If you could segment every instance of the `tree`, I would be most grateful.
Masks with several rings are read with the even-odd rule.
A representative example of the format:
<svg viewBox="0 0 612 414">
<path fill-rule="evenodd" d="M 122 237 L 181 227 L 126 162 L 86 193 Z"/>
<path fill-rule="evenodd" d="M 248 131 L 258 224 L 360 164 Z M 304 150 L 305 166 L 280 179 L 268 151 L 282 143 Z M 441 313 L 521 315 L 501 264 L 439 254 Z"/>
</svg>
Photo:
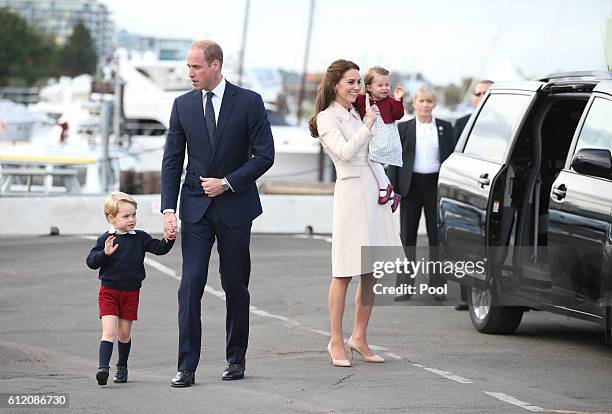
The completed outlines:
<svg viewBox="0 0 612 414">
<path fill-rule="evenodd" d="M 73 31 L 66 44 L 60 51 L 58 64 L 61 75 L 76 76 L 86 73 L 91 74 L 95 74 L 97 62 L 97 55 L 94 41 L 87 27 L 81 21 L 74 26 Z"/>
<path fill-rule="evenodd" d="M 7 8 L 2 8 L 0 12 L 0 63 L 0 86 L 13 85 L 24 86 L 33 84 L 39 79 L 50 76 L 53 71 L 53 57 L 57 50 L 52 40 L 30 27 L 24 19 Z"/>
</svg>

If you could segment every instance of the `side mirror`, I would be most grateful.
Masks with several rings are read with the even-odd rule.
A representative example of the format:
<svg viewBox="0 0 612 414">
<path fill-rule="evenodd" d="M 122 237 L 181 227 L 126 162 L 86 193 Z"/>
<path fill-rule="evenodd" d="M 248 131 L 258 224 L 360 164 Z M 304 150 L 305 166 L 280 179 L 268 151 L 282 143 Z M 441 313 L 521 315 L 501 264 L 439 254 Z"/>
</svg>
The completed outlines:
<svg viewBox="0 0 612 414">
<path fill-rule="evenodd" d="M 589 175 L 608 179 L 612 179 L 612 153 L 607 149 L 598 149 L 584 148 L 577 152 L 572 159 L 571 166 L 575 171 L 581 174 Z"/>
</svg>

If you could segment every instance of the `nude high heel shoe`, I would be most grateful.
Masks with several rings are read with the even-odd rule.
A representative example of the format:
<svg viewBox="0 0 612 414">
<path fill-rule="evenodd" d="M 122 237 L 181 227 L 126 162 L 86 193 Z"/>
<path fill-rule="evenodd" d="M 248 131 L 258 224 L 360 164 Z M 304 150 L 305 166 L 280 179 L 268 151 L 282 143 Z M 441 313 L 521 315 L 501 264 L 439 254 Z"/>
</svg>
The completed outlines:
<svg viewBox="0 0 612 414">
<path fill-rule="evenodd" d="M 353 358 L 353 351 L 357 352 L 363 359 L 365 362 L 374 363 L 383 363 L 385 362 L 384 358 L 376 354 L 375 354 L 371 356 L 365 356 L 362 351 L 357 348 L 356 344 L 352 341 L 352 337 L 348 339 L 348 344 L 350 351 L 351 349 L 351 358 Z"/>
<path fill-rule="evenodd" d="M 334 359 L 332 355 L 331 348 L 331 341 L 330 341 L 327 346 L 327 352 L 329 353 L 330 359 L 330 363 L 335 366 L 342 367 L 350 367 L 351 365 L 350 361 L 349 361 L 345 359 Z"/>
</svg>

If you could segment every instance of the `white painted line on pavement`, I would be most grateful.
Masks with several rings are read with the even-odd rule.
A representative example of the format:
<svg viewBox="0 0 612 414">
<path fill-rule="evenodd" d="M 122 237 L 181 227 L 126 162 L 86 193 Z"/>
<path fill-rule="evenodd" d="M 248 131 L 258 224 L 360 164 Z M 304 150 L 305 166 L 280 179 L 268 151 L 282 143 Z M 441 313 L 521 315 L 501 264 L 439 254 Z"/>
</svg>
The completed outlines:
<svg viewBox="0 0 612 414">
<path fill-rule="evenodd" d="M 263 317 L 280 320 L 291 325 L 325 337 L 330 337 L 330 333 L 325 331 L 311 328 L 304 325 L 299 322 L 284 316 L 270 313 L 255 306 L 250 306 L 250 313 Z M 164 274 L 176 280 L 180 281 L 180 277 L 176 271 L 151 258 L 145 257 L 144 263 L 154 268 Z M 413 365 L 451 380 L 457 382 L 465 384 L 472 383 L 472 381 L 449 372 L 426 367 L 420 364 L 413 363 Z M 209 293 L 225 301 L 225 293 L 215 289 L 207 285 L 205 288 L 205 292 Z M 371 344 L 370 348 L 375 351 L 389 351 L 387 348 Z M 402 360 L 402 357 L 391 352 L 386 352 L 386 355 L 394 359 Z M 317 238 L 322 236 L 308 236 L 298 235 L 299 238 Z"/>
<path fill-rule="evenodd" d="M 402 357 L 398 355 L 391 352 L 387 352 L 384 354 L 394 359 L 401 360 L 402 358 Z"/>
<path fill-rule="evenodd" d="M 250 312 L 254 314 L 262 317 L 280 320 L 291 325 L 326 337 L 330 336 L 329 332 L 319 330 L 308 327 L 296 321 L 284 316 L 271 313 L 250 305 Z M 413 365 L 453 381 L 464 384 L 469 384 L 474 382 L 470 380 L 449 372 L 427 367 L 420 364 L 413 363 Z M 144 263 L 177 280 L 180 280 L 180 278 L 173 269 L 171 269 L 153 259 L 146 257 Z M 224 292 L 215 289 L 208 286 L 206 286 L 204 291 L 225 300 L 225 296 Z M 375 351 L 389 351 L 387 348 L 371 344 L 370 348 Z M 391 352 L 386 352 L 386 355 L 394 359 L 402 360 L 402 357 Z"/>
<path fill-rule="evenodd" d="M 529 411 L 536 412 L 545 412 L 560 414 L 605 414 L 603 413 L 593 413 L 565 410 L 545 410 L 539 406 L 535 406 L 503 393 L 483 391 L 486 394 L 504 402 L 517 406 Z M 329 332 L 311 328 L 287 317 L 270 313 L 254 306 L 250 306 L 250 312 L 254 314 L 262 317 L 280 320 L 291 325 L 325 337 L 331 337 Z M 456 382 L 464 384 L 472 384 L 472 380 L 459 376 L 450 372 L 428 367 L 417 363 L 410 363 L 414 366 Z M 151 258 L 145 257 L 144 263 L 156 269 L 162 273 L 180 282 L 181 278 L 174 270 Z M 207 285 L 205 291 L 225 301 L 225 293 L 215 289 Z M 331 242 L 331 238 L 320 236 L 312 236 L 296 235 L 295 238 L 312 238 L 319 239 Z M 402 361 L 403 357 L 391 352 L 385 352 L 385 356 Z M 385 347 L 374 345 L 370 345 L 371 350 L 388 351 Z M 96 236 L 80 236 L 80 238 L 91 240 L 97 240 Z"/>
<path fill-rule="evenodd" d="M 270 313 L 266 311 L 251 305 L 250 308 L 251 313 L 255 314 L 259 316 L 280 320 L 284 322 L 299 328 L 304 329 L 309 331 L 320 335 L 329 337 L 330 333 L 328 332 L 310 328 L 306 326 L 297 321 L 291 319 L 287 317 Z"/>
<path fill-rule="evenodd" d="M 284 316 L 270 313 L 251 305 L 250 308 L 250 312 L 256 315 L 263 317 L 280 320 L 284 322 L 323 336 L 330 336 L 329 332 L 322 331 L 317 329 L 313 329 L 305 326 L 298 322 Z M 156 269 L 162 273 L 176 280 L 180 281 L 181 277 L 177 273 L 177 272 L 153 259 L 146 257 L 144 263 Z M 225 294 L 224 292 L 211 287 L 207 285 L 204 291 L 225 301 Z"/>
<path fill-rule="evenodd" d="M 483 391 L 486 394 L 502 401 L 522 408 L 529 411 L 534 412 L 541 412 L 548 411 L 550 410 L 545 410 L 539 406 L 535 406 L 523 401 L 517 399 L 509 395 L 503 393 Z"/>
<path fill-rule="evenodd" d="M 609 411 L 608 413 L 604 412 L 585 412 L 581 411 L 565 410 L 545 410 L 546 413 L 563 414 L 609 414 Z"/>
<path fill-rule="evenodd" d="M 427 367 L 426 367 L 422 369 L 424 369 L 428 371 L 436 374 L 453 381 L 464 384 L 469 384 L 473 383 L 473 381 L 469 379 L 459 376 L 450 372 Z"/>
<path fill-rule="evenodd" d="M 470 384 L 474 382 L 469 379 L 459 376 L 450 372 L 437 369 L 424 366 L 424 365 L 416 363 L 412 363 L 413 366 L 420 368 L 438 375 L 453 381 L 464 384 Z"/>
<path fill-rule="evenodd" d="M 172 278 L 179 281 L 182 279 L 177 273 L 177 272 L 172 269 L 153 259 L 146 257 L 145 256 L 144 263 L 154 268 Z M 207 285 L 205 288 L 205 292 L 209 293 L 225 301 L 225 292 L 217 290 Z"/>
<path fill-rule="evenodd" d="M 470 384 L 474 383 L 473 381 L 450 372 L 428 367 L 414 362 L 412 365 L 432 373 L 436 374 L 453 381 L 464 384 Z M 520 406 L 531 411 L 543 411 L 543 409 L 539 407 L 530 405 L 505 394 L 501 393 L 491 393 L 485 392 L 487 394 L 506 402 Z M 331 242 L 331 238 L 322 236 L 312 235 L 296 235 L 293 237 L 304 239 L 312 239 L 323 240 Z M 401 360 L 403 358 L 391 352 L 387 352 L 386 355 L 392 358 Z M 372 350 L 377 348 L 375 346 L 371 345 Z M 562 414 L 559 410 L 558 414 Z M 566 414 L 574 414 L 569 412 Z"/>
<path fill-rule="evenodd" d="M 174 270 L 166 266 L 161 263 L 147 257 L 145 257 L 144 262 L 145 264 L 150 266 L 154 268 L 172 278 L 180 281 L 180 278 Z"/>
<path fill-rule="evenodd" d="M 206 287 L 205 285 L 205 292 L 207 292 L 223 300 L 225 300 L 225 293 L 222 291 L 217 290 L 207 285 Z"/>
</svg>

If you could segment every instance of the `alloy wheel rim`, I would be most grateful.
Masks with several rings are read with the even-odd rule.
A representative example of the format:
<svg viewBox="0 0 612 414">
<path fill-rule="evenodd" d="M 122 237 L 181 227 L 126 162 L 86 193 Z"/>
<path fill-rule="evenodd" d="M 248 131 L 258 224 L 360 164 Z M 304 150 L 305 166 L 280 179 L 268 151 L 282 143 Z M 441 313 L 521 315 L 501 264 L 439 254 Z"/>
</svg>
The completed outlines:
<svg viewBox="0 0 612 414">
<path fill-rule="evenodd" d="M 491 294 L 489 289 L 483 289 L 471 288 L 471 294 L 472 304 L 474 316 L 480 321 L 484 320 L 488 315 L 490 311 L 491 303 Z"/>
</svg>

